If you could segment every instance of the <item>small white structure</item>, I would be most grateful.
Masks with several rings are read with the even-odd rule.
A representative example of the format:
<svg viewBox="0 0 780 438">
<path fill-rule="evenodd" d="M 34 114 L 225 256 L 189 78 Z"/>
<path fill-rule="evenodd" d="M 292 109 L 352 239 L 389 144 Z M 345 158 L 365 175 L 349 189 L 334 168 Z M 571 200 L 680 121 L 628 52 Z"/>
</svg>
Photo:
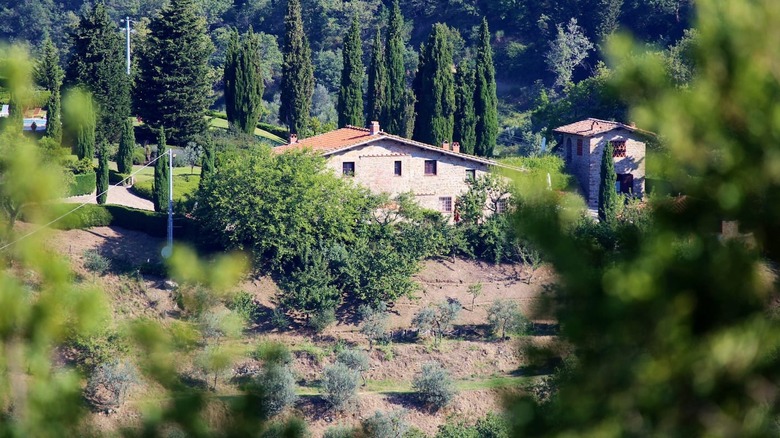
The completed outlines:
<svg viewBox="0 0 780 438">
<path fill-rule="evenodd" d="M 0 117 L 7 117 L 10 115 L 9 106 L 9 105 L 5 104 L 7 105 L 2 105 L 2 107 L 0 109 Z"/>
</svg>

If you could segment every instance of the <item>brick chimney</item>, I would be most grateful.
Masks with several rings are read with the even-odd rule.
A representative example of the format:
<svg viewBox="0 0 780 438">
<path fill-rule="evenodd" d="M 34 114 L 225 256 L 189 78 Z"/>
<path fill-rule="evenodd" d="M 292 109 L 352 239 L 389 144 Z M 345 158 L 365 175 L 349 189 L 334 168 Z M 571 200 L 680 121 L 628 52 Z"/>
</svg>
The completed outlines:
<svg viewBox="0 0 780 438">
<path fill-rule="evenodd" d="M 298 138 L 296 133 L 290 133 L 289 138 L 289 143 L 292 144 L 296 143 L 298 142 Z"/>
<path fill-rule="evenodd" d="M 456 153 L 460 153 L 460 146 L 459 142 L 453 142 L 452 145 L 452 151 Z"/>
<path fill-rule="evenodd" d="M 377 135 L 380 131 L 380 125 L 378 121 L 372 121 L 370 124 L 370 135 Z"/>
<path fill-rule="evenodd" d="M 442 148 L 446 150 L 450 150 L 449 143 L 447 140 L 444 140 L 442 144 Z"/>
</svg>

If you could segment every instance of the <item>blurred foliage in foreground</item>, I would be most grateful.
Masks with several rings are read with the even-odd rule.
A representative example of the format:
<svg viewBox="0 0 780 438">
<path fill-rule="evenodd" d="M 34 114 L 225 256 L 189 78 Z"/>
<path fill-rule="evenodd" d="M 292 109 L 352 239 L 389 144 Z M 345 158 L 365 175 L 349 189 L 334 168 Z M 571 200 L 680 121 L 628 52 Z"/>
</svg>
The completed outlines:
<svg viewBox="0 0 780 438">
<path fill-rule="evenodd" d="M 638 125 L 658 133 L 670 150 L 666 168 L 687 197 L 657 202 L 653 207 L 653 225 L 645 232 L 623 227 L 615 251 L 603 251 L 597 240 L 579 233 L 578 221 L 565 206 L 556 205 L 553 195 L 542 193 L 524 200 L 520 226 L 542 247 L 561 275 L 557 306 L 563 340 L 570 344 L 578 361 L 559 379 L 559 391 L 545 404 L 529 397 L 516 399 L 510 404 L 515 436 L 777 436 L 780 366 L 780 326 L 772 309 L 777 297 L 776 267 L 780 253 L 780 81 L 780 4 L 775 0 L 727 1 L 698 0 L 697 75 L 686 90 L 677 89 L 664 74 L 662 62 L 623 36 L 611 39 L 611 58 L 625 63 L 616 73 L 616 85 L 633 103 L 632 116 Z M 721 220 L 739 220 L 741 231 L 750 237 L 729 238 L 718 235 L 718 226 Z"/>
<path fill-rule="evenodd" d="M 91 338 L 112 324 L 110 308 L 103 292 L 90 282 L 79 280 L 63 257 L 55 256 L 44 249 L 46 230 L 33 230 L 30 225 L 14 227 L 14 221 L 21 207 L 34 223 L 44 223 L 52 219 L 46 201 L 57 195 L 57 188 L 61 186 L 61 172 L 18 128 L 22 123 L 8 123 L 0 134 L 0 223 L 6 231 L 0 238 L 0 255 L 4 269 L 0 270 L 0 437 L 97 436 L 101 431 L 91 429 L 83 392 L 85 381 L 84 368 L 69 364 L 61 349 L 70 340 Z M 159 388 L 157 402 L 141 406 L 140 428 L 120 432 L 126 436 L 168 436 L 175 434 L 197 437 L 214 436 L 259 436 L 266 432 L 270 412 L 262 404 L 263 388 L 252 387 L 225 400 L 216 400 L 207 390 L 186 386 L 178 374 L 177 365 L 182 354 L 194 348 L 191 324 L 175 323 L 166 326 L 140 318 L 122 329 L 124 340 L 129 341 L 141 378 L 151 387 Z M 216 298 L 243 275 L 246 265 L 240 258 L 226 256 L 205 264 L 184 248 L 176 248 L 169 269 L 174 279 L 183 286 L 207 290 Z M 28 55 L 22 48 L 5 46 L 0 48 L 0 73 L 14 100 L 24 107 L 30 98 L 32 70 Z M 99 382 L 93 375 L 87 388 L 88 400 L 106 401 L 96 389 L 118 373 L 103 364 L 95 368 L 104 374 Z M 287 423 L 277 423 L 272 428 L 281 436 L 301 436 L 305 427 L 293 420 Z M 206 413 L 214 410 L 214 404 L 220 404 L 220 420 L 216 421 Z M 113 398 L 121 397 L 132 379 L 128 379 Z M 77 113 L 87 108 L 69 108 Z"/>
</svg>

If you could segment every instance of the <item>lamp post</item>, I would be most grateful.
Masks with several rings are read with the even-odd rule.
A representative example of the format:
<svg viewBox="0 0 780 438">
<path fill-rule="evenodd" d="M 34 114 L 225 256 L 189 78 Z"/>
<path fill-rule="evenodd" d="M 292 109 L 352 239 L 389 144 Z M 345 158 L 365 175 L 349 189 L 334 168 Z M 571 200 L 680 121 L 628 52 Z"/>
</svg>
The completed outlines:
<svg viewBox="0 0 780 438">
<path fill-rule="evenodd" d="M 127 75 L 131 75 L 131 59 L 130 42 L 131 24 L 131 20 L 128 15 L 126 18 L 121 21 L 125 23 L 126 43 L 126 69 Z"/>
</svg>

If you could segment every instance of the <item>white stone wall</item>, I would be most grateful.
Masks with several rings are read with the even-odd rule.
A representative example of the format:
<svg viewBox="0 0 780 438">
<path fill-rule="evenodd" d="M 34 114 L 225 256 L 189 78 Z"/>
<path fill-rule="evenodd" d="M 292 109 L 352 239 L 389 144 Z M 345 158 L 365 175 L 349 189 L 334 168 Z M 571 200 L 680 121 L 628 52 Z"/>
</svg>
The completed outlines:
<svg viewBox="0 0 780 438">
<path fill-rule="evenodd" d="M 600 174 L 602 154 L 608 141 L 626 141 L 626 157 L 614 158 L 616 174 L 631 174 L 633 178 L 633 195 L 643 198 L 645 191 L 645 168 L 646 146 L 640 137 L 625 129 L 616 129 L 589 139 L 590 156 L 589 169 L 589 178 L 581 181 L 588 181 L 588 190 L 586 196 L 589 208 L 598 208 L 598 195 L 601 178 Z"/>
<path fill-rule="evenodd" d="M 382 139 L 372 143 L 328 156 L 327 164 L 336 174 L 342 175 L 343 162 L 355 162 L 354 176 L 344 178 L 351 178 L 376 193 L 387 193 L 392 196 L 411 191 L 421 206 L 440 211 L 439 197 L 451 197 L 454 206 L 455 199 L 469 188 L 466 183 L 467 169 L 473 169 L 477 177 L 489 172 L 488 165 L 466 159 L 408 145 L 389 139 Z M 425 175 L 425 160 L 437 160 L 437 175 Z M 402 176 L 394 175 L 394 161 L 402 161 Z"/>
</svg>

